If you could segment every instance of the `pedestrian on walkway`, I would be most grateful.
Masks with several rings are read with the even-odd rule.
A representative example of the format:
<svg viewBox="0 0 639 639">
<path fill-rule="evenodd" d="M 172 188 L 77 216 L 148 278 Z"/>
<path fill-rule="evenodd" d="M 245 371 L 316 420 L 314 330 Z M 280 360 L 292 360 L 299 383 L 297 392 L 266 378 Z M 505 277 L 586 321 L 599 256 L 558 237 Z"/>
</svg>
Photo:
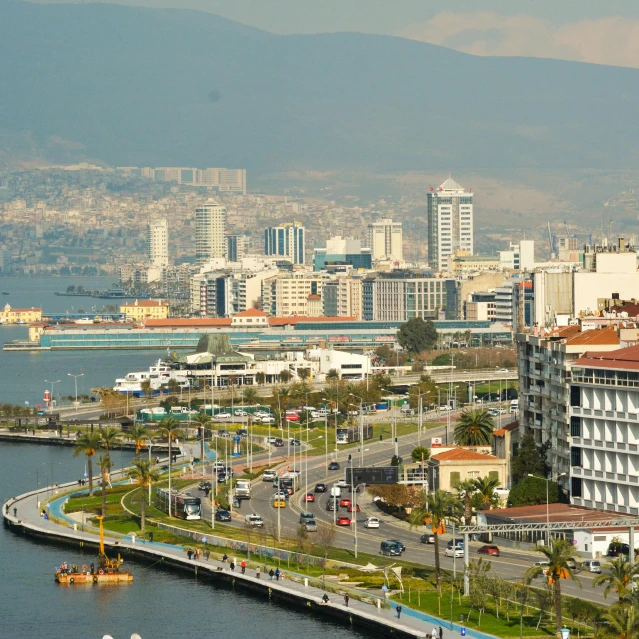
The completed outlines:
<svg viewBox="0 0 639 639">
<path fill-rule="evenodd" d="M 431 633 L 432 639 L 437 639 L 437 636 L 438 632 L 436 628 L 434 626 Z"/>
<path fill-rule="evenodd" d="M 271 568 L 269 572 L 270 581 L 271 580 L 273 580 L 274 574 L 275 574 L 272 568 Z"/>
<path fill-rule="evenodd" d="M 347 608 L 349 604 L 349 598 L 348 594 L 345 594 L 344 597 L 344 603 Z"/>
<path fill-rule="evenodd" d="M 230 570 L 233 571 L 234 571 L 235 567 L 235 564 L 233 560 L 231 560 L 230 565 Z"/>
<path fill-rule="evenodd" d="M 397 605 L 396 610 L 398 620 L 399 619 L 401 614 L 402 608 L 402 606 L 401 605 Z"/>
<path fill-rule="evenodd" d="M 204 556 L 207 561 L 208 562 L 210 558 L 210 551 L 207 547 L 204 552 Z"/>
<path fill-rule="evenodd" d="M 228 558 L 227 554 L 225 553 L 224 553 L 222 558 L 222 562 L 226 562 Z"/>
<path fill-rule="evenodd" d="M 325 593 L 322 598 L 322 601 L 325 603 L 323 604 L 327 604 L 329 600 L 328 595 Z"/>
<path fill-rule="evenodd" d="M 246 565 L 247 565 L 245 560 L 242 560 L 240 565 L 241 567 L 241 573 L 244 574 L 245 574 L 246 570 Z"/>
<path fill-rule="evenodd" d="M 443 639 L 443 629 L 440 625 L 439 628 L 439 639 Z"/>
<path fill-rule="evenodd" d="M 187 552 L 188 559 L 190 560 L 192 559 L 193 551 L 192 549 L 188 549 Z"/>
<path fill-rule="evenodd" d="M 276 581 L 279 581 L 280 577 L 280 572 L 279 567 L 277 567 L 275 573 Z"/>
</svg>

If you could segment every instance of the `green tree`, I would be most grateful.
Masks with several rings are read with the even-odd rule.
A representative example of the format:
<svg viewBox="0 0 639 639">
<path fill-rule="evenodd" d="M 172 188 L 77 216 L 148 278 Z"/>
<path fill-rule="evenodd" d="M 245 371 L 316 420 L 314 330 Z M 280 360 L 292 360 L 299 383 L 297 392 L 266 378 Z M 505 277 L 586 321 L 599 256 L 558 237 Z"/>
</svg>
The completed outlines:
<svg viewBox="0 0 639 639">
<path fill-rule="evenodd" d="M 441 575 L 439 545 L 439 535 L 446 533 L 446 521 L 458 521 L 461 513 L 461 507 L 457 497 L 440 489 L 434 492 L 427 493 L 421 492 L 419 497 L 421 501 L 412 512 L 409 519 L 411 527 L 419 525 L 430 525 L 434 536 L 435 564 L 438 589 L 441 583 Z"/>
<path fill-rule="evenodd" d="M 451 358 L 450 354 L 443 353 L 439 355 L 434 358 L 432 362 L 432 366 L 451 366 Z"/>
<path fill-rule="evenodd" d="M 109 427 L 100 430 L 101 446 L 106 452 L 100 459 L 101 479 L 102 516 L 106 516 L 106 492 L 110 469 L 113 465 L 111 461 L 110 452 L 119 442 L 122 434 L 120 429 Z"/>
<path fill-rule="evenodd" d="M 420 382 L 409 389 L 408 396 L 408 400 L 409 406 L 413 409 L 419 409 L 419 397 L 422 396 L 422 405 L 423 409 L 437 402 L 438 396 L 438 387 L 428 375 L 422 375 Z"/>
<path fill-rule="evenodd" d="M 106 516 L 107 504 L 107 497 L 106 492 L 109 481 L 109 477 L 110 471 L 113 466 L 113 463 L 108 452 L 106 452 L 98 457 L 98 461 L 100 469 L 101 479 L 101 513 L 103 517 Z"/>
<path fill-rule="evenodd" d="M 494 424 L 492 416 L 484 409 L 469 409 L 462 412 L 454 431 L 454 436 L 456 443 L 462 446 L 469 446 L 488 445 L 492 444 Z"/>
<path fill-rule="evenodd" d="M 151 463 L 147 460 L 139 459 L 133 461 L 133 468 L 129 474 L 141 488 L 141 509 L 140 530 L 143 535 L 145 531 L 146 506 L 147 490 L 151 484 L 158 481 L 159 477 L 159 473 L 153 469 Z"/>
<path fill-rule="evenodd" d="M 338 380 L 340 377 L 339 373 L 336 369 L 332 368 L 333 369 L 330 369 L 326 375 L 326 379 L 330 381 L 333 380 Z"/>
<path fill-rule="evenodd" d="M 543 573 L 547 580 L 548 585 L 552 587 L 554 591 L 556 620 L 556 630 L 558 634 L 563 626 L 562 613 L 561 579 L 571 579 L 581 586 L 571 567 L 579 556 L 573 544 L 563 539 L 556 539 L 551 541 L 550 546 L 539 546 L 534 549 L 543 554 L 548 562 L 549 566 L 533 566 L 526 573 L 526 577 L 530 579 Z"/>
<path fill-rule="evenodd" d="M 285 384 L 291 380 L 292 376 L 291 372 L 287 370 L 284 370 L 279 373 L 279 381 Z"/>
<path fill-rule="evenodd" d="M 151 395 L 152 389 L 150 380 L 147 379 L 142 381 L 140 386 L 142 394 L 146 397 L 150 397 Z"/>
<path fill-rule="evenodd" d="M 266 380 L 266 376 L 263 372 L 259 371 L 261 372 L 257 372 L 255 376 L 255 380 L 258 385 L 263 385 Z"/>
<path fill-rule="evenodd" d="M 639 573 L 639 563 L 635 564 L 628 562 L 624 557 L 620 557 L 607 563 L 602 574 L 596 577 L 593 583 L 593 587 L 597 587 L 603 584 L 606 584 L 603 594 L 605 599 L 613 589 L 617 594 L 620 601 L 628 601 L 632 592 L 632 588 L 634 584 L 634 579 Z"/>
<path fill-rule="evenodd" d="M 102 441 L 100 433 L 96 431 L 92 432 L 86 430 L 76 440 L 73 451 L 73 456 L 76 457 L 82 454 L 86 455 L 87 461 L 87 468 L 89 483 L 89 496 L 93 496 L 93 474 L 92 459 L 96 454 L 101 445 Z"/>
<path fill-rule="evenodd" d="M 250 386 L 244 386 L 242 393 L 242 401 L 248 406 L 253 406 L 259 403 L 260 399 L 260 395 L 254 387 Z"/>
<path fill-rule="evenodd" d="M 172 442 L 183 434 L 180 428 L 180 422 L 174 417 L 170 416 L 160 421 L 159 426 L 164 437 L 168 438 L 169 456 L 169 476 L 172 472 L 173 455 L 172 452 Z M 169 516 L 171 516 L 171 509 L 169 505 Z"/>
<path fill-rule="evenodd" d="M 146 425 L 140 423 L 136 423 L 129 432 L 129 436 L 132 440 L 135 446 L 136 453 L 136 457 L 138 457 L 142 448 L 145 444 L 145 440 L 149 437 L 150 432 Z"/>
<path fill-rule="evenodd" d="M 478 501 L 479 508 L 484 510 L 496 507 L 499 503 L 499 498 L 495 491 L 499 487 L 501 482 L 498 478 L 486 476 L 474 479 L 473 482 L 475 493 L 475 497 Z"/>
<path fill-rule="evenodd" d="M 425 321 L 422 317 L 418 317 L 409 320 L 400 327 L 397 336 L 398 342 L 401 347 L 410 353 L 418 353 L 427 350 L 431 350 L 433 346 L 437 343 L 437 331 L 434 324 L 431 320 Z"/>
<path fill-rule="evenodd" d="M 546 503 L 546 481 L 536 477 L 524 477 L 515 484 L 510 491 L 508 500 L 509 506 L 513 507 L 517 506 L 538 505 Z M 548 485 L 548 503 L 558 503 L 560 499 L 559 485 L 551 480 Z"/>
<path fill-rule="evenodd" d="M 636 606 L 624 604 L 616 604 L 607 612 L 603 616 L 604 620 L 608 622 L 609 629 L 615 639 L 639 639 L 639 612 Z"/>
<path fill-rule="evenodd" d="M 464 525 L 471 525 L 473 500 L 476 490 L 475 484 L 473 480 L 469 479 L 462 482 L 459 482 L 456 487 L 458 492 L 458 495 L 463 505 L 463 509 Z"/>
<path fill-rule="evenodd" d="M 411 457 L 414 463 L 419 463 L 423 460 L 425 463 L 429 459 L 430 455 L 430 451 L 427 447 L 421 446 L 417 446 L 419 447 L 414 448 L 411 453 Z"/>
<path fill-rule="evenodd" d="M 173 378 L 170 378 L 168 384 L 168 389 L 170 393 L 175 394 L 180 392 L 180 386 L 177 380 Z"/>
<path fill-rule="evenodd" d="M 303 367 L 305 368 L 298 368 L 297 373 L 298 373 L 298 377 L 303 381 L 305 381 L 309 379 L 311 374 L 311 369 L 307 367 Z"/>
<path fill-rule="evenodd" d="M 517 483 L 521 479 L 526 477 L 530 474 L 543 476 L 547 476 L 544 470 L 545 467 L 540 448 L 536 444 L 532 432 L 528 431 L 523 435 L 518 448 L 511 462 L 511 468 L 513 479 L 513 483 Z"/>
</svg>

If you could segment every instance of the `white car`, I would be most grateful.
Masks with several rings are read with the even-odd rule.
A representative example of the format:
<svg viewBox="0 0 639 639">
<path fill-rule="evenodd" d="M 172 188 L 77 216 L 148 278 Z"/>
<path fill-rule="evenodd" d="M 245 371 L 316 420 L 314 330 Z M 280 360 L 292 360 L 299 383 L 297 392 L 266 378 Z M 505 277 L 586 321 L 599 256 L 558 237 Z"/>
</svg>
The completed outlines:
<svg viewBox="0 0 639 639">
<path fill-rule="evenodd" d="M 340 488 L 345 488 L 349 486 L 345 479 L 340 479 L 336 482 L 335 482 L 334 486 Z"/>
<path fill-rule="evenodd" d="M 248 415 L 247 411 L 241 409 L 237 409 L 234 411 L 234 415 L 237 416 L 246 416 Z"/>
<path fill-rule="evenodd" d="M 215 419 L 229 419 L 231 418 L 231 414 L 227 412 L 220 412 L 215 415 Z"/>
<path fill-rule="evenodd" d="M 374 517 L 368 517 L 364 524 L 365 529 L 366 528 L 379 528 L 380 526 L 380 521 L 378 518 Z"/>
<path fill-rule="evenodd" d="M 275 419 L 273 417 L 269 416 L 266 416 L 261 418 L 261 423 L 264 424 L 273 424 L 275 423 Z"/>
<path fill-rule="evenodd" d="M 464 549 L 459 546 L 455 546 L 457 547 L 447 547 L 445 551 L 445 556 L 448 557 L 463 558 L 464 554 Z"/>
<path fill-rule="evenodd" d="M 277 476 L 277 474 L 275 470 L 265 470 L 263 474 L 263 481 L 273 481 Z"/>
<path fill-rule="evenodd" d="M 448 405 L 440 405 L 439 409 L 442 411 L 448 411 L 452 410 L 452 407 Z"/>
<path fill-rule="evenodd" d="M 266 417 L 264 416 L 269 416 L 269 413 L 259 410 L 253 413 L 253 416 L 257 418 Z"/>
<path fill-rule="evenodd" d="M 216 470 L 225 470 L 225 465 L 224 463 L 220 461 L 217 461 L 213 463 L 213 468 Z"/>
<path fill-rule="evenodd" d="M 260 527 L 264 525 L 262 518 L 257 514 L 253 513 L 253 514 L 246 515 L 245 520 L 246 525 L 254 527 Z"/>
<path fill-rule="evenodd" d="M 288 492 L 284 490 L 280 490 L 280 491 L 274 493 L 271 498 L 271 501 L 279 499 L 289 499 L 289 494 Z"/>
<path fill-rule="evenodd" d="M 274 436 L 270 436 L 266 438 L 266 443 L 270 444 L 274 444 L 278 438 Z M 269 471 L 264 471 L 267 472 Z"/>
</svg>

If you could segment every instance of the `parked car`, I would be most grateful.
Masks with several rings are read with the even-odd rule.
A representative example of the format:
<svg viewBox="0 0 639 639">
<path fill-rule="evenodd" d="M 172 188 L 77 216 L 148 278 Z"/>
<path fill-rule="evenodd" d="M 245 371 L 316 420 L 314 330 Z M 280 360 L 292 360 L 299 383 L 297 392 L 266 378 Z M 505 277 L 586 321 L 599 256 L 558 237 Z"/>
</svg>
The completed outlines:
<svg viewBox="0 0 639 639">
<path fill-rule="evenodd" d="M 260 420 L 262 424 L 273 424 L 275 423 L 275 419 L 273 417 L 269 416 L 263 416 L 265 417 L 261 417 Z"/>
<path fill-rule="evenodd" d="M 229 511 L 222 509 L 218 509 L 215 513 L 215 520 L 218 521 L 231 521 L 231 515 Z"/>
<path fill-rule="evenodd" d="M 315 497 L 314 493 L 306 493 L 303 498 L 303 501 L 308 502 L 315 502 Z"/>
<path fill-rule="evenodd" d="M 248 436 L 248 430 L 244 429 L 237 429 L 235 434 L 241 437 L 245 437 Z"/>
<path fill-rule="evenodd" d="M 316 532 L 317 530 L 317 524 L 314 518 L 309 520 L 306 520 L 303 525 L 306 532 Z"/>
<path fill-rule="evenodd" d="M 435 538 L 434 534 L 430 533 L 427 533 L 420 536 L 420 543 L 430 544 L 434 544 L 435 542 Z"/>
<path fill-rule="evenodd" d="M 247 411 L 246 411 L 242 409 L 237 409 L 234 411 L 234 415 L 237 416 L 246 416 L 248 415 Z"/>
<path fill-rule="evenodd" d="M 347 508 L 347 512 L 353 512 L 353 511 L 355 508 L 355 512 L 360 512 L 360 507 L 359 505 L 353 506 L 351 503 Z"/>
<path fill-rule="evenodd" d="M 477 550 L 478 554 L 482 554 L 486 555 L 500 557 L 500 552 L 499 548 L 495 545 L 483 545 Z"/>
<path fill-rule="evenodd" d="M 364 523 L 364 527 L 372 529 L 373 528 L 379 528 L 380 526 L 380 520 L 376 517 L 368 517 L 366 521 Z"/>
<path fill-rule="evenodd" d="M 618 557 L 621 555 L 628 555 L 630 551 L 630 546 L 626 543 L 617 542 L 613 542 L 609 544 L 607 555 L 609 557 Z"/>
<path fill-rule="evenodd" d="M 412 412 L 410 405 L 406 404 L 405 404 L 400 407 L 400 412 L 404 414 L 411 414 Z"/>
<path fill-rule="evenodd" d="M 224 419 L 229 419 L 231 418 L 231 414 L 227 412 L 219 412 L 214 416 L 216 420 L 217 419 L 223 420 Z"/>
<path fill-rule="evenodd" d="M 218 429 L 218 436 L 221 437 L 230 437 L 230 433 L 225 429 Z"/>
<path fill-rule="evenodd" d="M 322 483 L 319 483 L 315 485 L 314 492 L 317 493 L 324 493 L 328 490 L 326 484 Z"/>
<path fill-rule="evenodd" d="M 345 516 L 339 516 L 336 521 L 336 525 L 339 526 L 350 526 L 351 524 L 351 520 L 349 517 Z"/>
<path fill-rule="evenodd" d="M 445 551 L 445 556 L 448 557 L 463 558 L 464 554 L 464 550 L 460 546 L 456 546 L 454 547 L 447 547 Z"/>
<path fill-rule="evenodd" d="M 264 523 L 260 515 L 255 513 L 246 515 L 245 520 L 246 525 L 253 527 L 263 527 Z"/>
<path fill-rule="evenodd" d="M 331 461 L 328 466 L 328 470 L 339 470 L 340 468 L 340 464 L 336 461 Z"/>
<path fill-rule="evenodd" d="M 440 405 L 439 408 L 439 410 L 444 411 L 448 411 L 452 410 L 452 407 L 448 405 Z"/>
</svg>

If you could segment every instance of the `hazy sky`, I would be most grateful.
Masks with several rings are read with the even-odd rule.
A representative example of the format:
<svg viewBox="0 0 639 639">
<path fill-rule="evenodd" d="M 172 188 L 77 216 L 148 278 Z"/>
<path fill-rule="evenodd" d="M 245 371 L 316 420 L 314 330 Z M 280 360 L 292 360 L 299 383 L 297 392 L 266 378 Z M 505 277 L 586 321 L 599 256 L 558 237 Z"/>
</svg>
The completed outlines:
<svg viewBox="0 0 639 639">
<path fill-rule="evenodd" d="M 317 32 L 356 31 L 396 35 L 417 39 L 480 55 L 517 55 L 558 58 L 639 67 L 639 2 L 635 0 L 497 0 L 449 0 L 445 2 L 430 0 L 118 0 L 118 4 L 152 7 L 190 8 L 212 12 L 246 24 L 280 34 Z M 44 3 L 57 2 L 61 0 L 37 0 Z"/>
</svg>

